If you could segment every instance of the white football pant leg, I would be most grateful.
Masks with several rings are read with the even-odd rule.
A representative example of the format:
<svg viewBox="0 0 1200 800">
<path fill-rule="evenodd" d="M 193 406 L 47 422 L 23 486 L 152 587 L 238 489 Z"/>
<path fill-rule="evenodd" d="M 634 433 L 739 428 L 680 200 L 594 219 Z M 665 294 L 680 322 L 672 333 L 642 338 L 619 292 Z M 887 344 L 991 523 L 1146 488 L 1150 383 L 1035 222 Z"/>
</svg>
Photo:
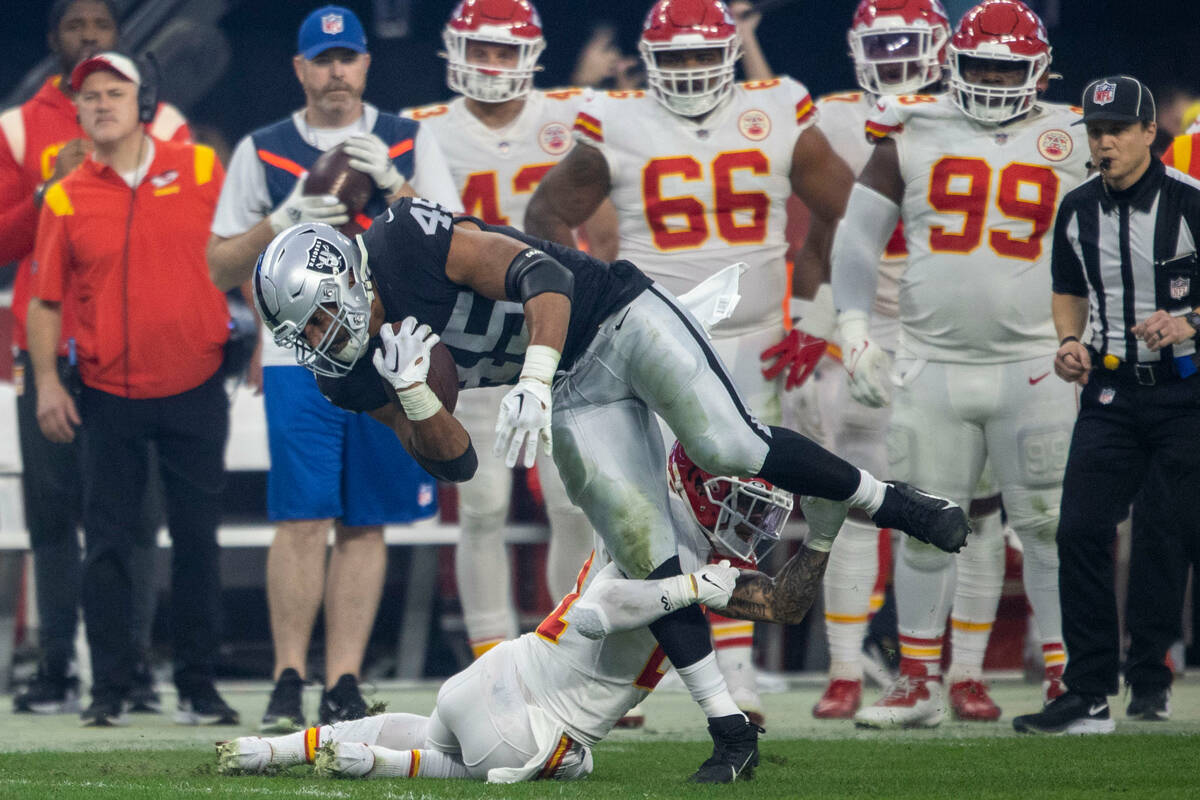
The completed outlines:
<svg viewBox="0 0 1200 800">
<path fill-rule="evenodd" d="M 570 500 L 557 468 L 551 458 L 538 457 L 538 473 L 551 533 L 547 556 L 547 583 L 552 599 L 560 598 L 571 592 L 580 569 L 594 548 L 594 531 L 583 511 Z"/>
<path fill-rule="evenodd" d="M 1010 524 L 1022 542 L 1025 586 L 1042 642 L 1061 641 L 1061 616 L 1058 581 L 1058 558 L 1056 540 L 1063 474 L 1076 415 L 1075 386 L 1054 379 L 1051 355 L 1043 358 L 1008 364 L 1000 384 L 1004 413 L 987 426 L 987 439 L 990 456 L 1003 497 Z"/>
<path fill-rule="evenodd" d="M 994 378 L 986 369 L 962 377 L 957 371 L 972 368 L 900 357 L 893 368 L 902 384 L 893 395 L 894 409 L 888 435 L 890 476 L 947 498 L 967 508 L 979 482 L 985 463 L 983 426 L 976 421 L 991 401 L 986 394 Z M 951 555 L 906 536 L 897 562 L 895 584 L 900 634 L 913 640 L 941 640 L 954 586 L 954 563 Z M 928 656 L 931 663 L 933 658 L 930 645 Z"/>
<path fill-rule="evenodd" d="M 459 754 L 471 777 L 486 781 L 488 770 L 501 767 L 514 768 L 522 767 L 539 752 L 515 662 L 510 653 L 513 643 L 504 643 L 490 650 L 463 670 L 445 681 L 439 691 L 435 711 L 431 717 L 427 745 L 444 753 Z"/>
<path fill-rule="evenodd" d="M 468 432 L 479 455 L 479 466 L 471 481 L 457 484 L 461 537 L 455 549 L 456 582 L 469 644 L 476 657 L 499 641 L 514 638 L 517 633 L 515 605 L 512 598 L 509 559 L 505 539 L 512 484 L 512 470 L 506 467 L 502 459 L 493 456 L 491 448 L 495 438 L 495 421 L 500 401 L 511 387 L 501 386 L 468 391 L 461 394 L 454 415 Z"/>
</svg>

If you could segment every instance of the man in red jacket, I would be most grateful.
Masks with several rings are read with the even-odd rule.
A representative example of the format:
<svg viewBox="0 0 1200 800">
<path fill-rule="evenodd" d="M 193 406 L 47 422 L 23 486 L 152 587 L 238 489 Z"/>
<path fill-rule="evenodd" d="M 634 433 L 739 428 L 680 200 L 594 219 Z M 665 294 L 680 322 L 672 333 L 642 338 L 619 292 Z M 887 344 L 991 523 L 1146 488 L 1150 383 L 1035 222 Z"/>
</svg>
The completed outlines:
<svg viewBox="0 0 1200 800">
<path fill-rule="evenodd" d="M 37 226 L 38 207 L 45 192 L 79 165 L 91 146 L 78 123 L 74 97 L 67 78 L 77 62 L 116 45 L 118 30 L 115 4 L 110 0 L 56 0 L 49 14 L 48 43 L 59 60 L 60 72 L 48 78 L 36 95 L 23 105 L 0 113 L 0 264 L 19 262 L 13 293 L 14 338 L 17 349 L 14 366 L 26 522 L 33 550 L 42 655 L 37 676 L 28 688 L 14 697 L 14 711 L 49 713 L 78 711 L 78 680 L 72 675 L 79 600 L 80 560 L 77 531 L 82 509 L 77 446 L 50 442 L 39 431 L 35 414 L 37 395 L 30 374 L 25 332 L 32 255 Z M 153 523 L 147 519 L 142 544 L 134 552 L 135 585 L 144 588 L 136 597 L 130 622 L 143 652 L 148 648 L 154 605 L 154 582 L 149 579 L 154 562 Z M 184 119 L 174 107 L 161 103 L 148 129 L 155 138 L 186 140 L 190 135 Z M 131 698 L 132 710 L 159 711 L 148 669 L 142 667 Z M 73 320 L 68 315 L 58 353 L 66 363 Z"/>
<path fill-rule="evenodd" d="M 218 527 L 229 409 L 220 369 L 229 332 L 226 300 L 209 278 L 204 248 L 224 173 L 211 148 L 154 139 L 142 127 L 154 115 L 154 101 L 132 59 L 106 51 L 81 62 L 71 74 L 82 127 L 93 143 L 93 151 L 75 171 L 45 192 L 32 268 L 32 295 L 27 320 L 31 362 L 38 392 L 37 420 L 45 437 L 54 442 L 73 442 L 80 427 L 86 547 L 81 595 L 94 674 L 92 703 L 82 717 L 88 725 L 121 724 L 138 656 L 128 622 L 134 591 L 131 563 L 152 445 L 157 454 L 172 542 L 171 616 L 179 722 L 236 724 L 239 715 L 222 701 L 213 684 L 220 612 Z M 56 360 L 65 308 L 74 312 L 78 386 L 63 381 Z"/>
</svg>

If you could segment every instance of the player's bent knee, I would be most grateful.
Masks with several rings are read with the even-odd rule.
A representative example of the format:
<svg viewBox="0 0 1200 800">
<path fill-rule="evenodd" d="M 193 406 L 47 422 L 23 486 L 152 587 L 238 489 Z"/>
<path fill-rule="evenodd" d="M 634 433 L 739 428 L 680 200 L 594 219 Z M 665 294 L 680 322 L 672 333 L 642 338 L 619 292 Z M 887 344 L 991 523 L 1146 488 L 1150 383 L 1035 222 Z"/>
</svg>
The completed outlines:
<svg viewBox="0 0 1200 800">
<path fill-rule="evenodd" d="M 902 550 L 902 557 L 907 565 L 920 572 L 936 572 L 950 566 L 952 555 L 933 546 L 910 538 L 906 538 Z"/>
<path fill-rule="evenodd" d="M 683 443 L 685 452 L 701 469 L 715 475 L 742 476 L 755 476 L 762 466 L 766 448 L 761 440 L 751 434 L 745 437 L 725 435 L 721 436 L 708 434 L 693 438 Z"/>
</svg>

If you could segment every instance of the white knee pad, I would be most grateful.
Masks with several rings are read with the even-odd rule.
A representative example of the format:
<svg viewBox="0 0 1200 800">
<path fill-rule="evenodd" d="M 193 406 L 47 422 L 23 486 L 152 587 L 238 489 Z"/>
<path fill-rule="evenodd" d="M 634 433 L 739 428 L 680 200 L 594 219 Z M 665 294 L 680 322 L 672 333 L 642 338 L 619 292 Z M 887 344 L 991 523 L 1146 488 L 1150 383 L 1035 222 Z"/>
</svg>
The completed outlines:
<svg viewBox="0 0 1200 800">
<path fill-rule="evenodd" d="M 996 606 L 1002 589 L 1005 566 L 1005 543 L 999 509 L 979 517 L 971 517 L 972 531 L 963 550 L 955 555 L 957 575 L 953 613 L 956 618 L 972 622 L 990 622 L 994 619 Z"/>
<path fill-rule="evenodd" d="M 1058 579 L 1059 561 L 1056 541 L 1057 519 L 1044 521 L 1041 525 L 1032 529 L 1015 529 L 1023 549 L 1023 582 L 1026 594 L 1034 613 L 1034 620 L 1040 642 L 1059 642 L 1062 637 L 1062 626 Z"/>
</svg>

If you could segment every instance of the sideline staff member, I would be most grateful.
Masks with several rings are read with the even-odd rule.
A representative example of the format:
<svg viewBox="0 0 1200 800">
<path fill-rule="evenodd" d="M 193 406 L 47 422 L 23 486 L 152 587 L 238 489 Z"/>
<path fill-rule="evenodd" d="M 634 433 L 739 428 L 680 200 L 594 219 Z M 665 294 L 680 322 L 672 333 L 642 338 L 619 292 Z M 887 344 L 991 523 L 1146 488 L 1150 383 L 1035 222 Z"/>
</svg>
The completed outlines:
<svg viewBox="0 0 1200 800">
<path fill-rule="evenodd" d="M 229 319 L 224 297 L 210 281 L 203 252 L 224 173 L 211 148 L 152 139 L 141 126 L 153 111 L 153 93 L 143 87 L 137 66 L 125 56 L 105 51 L 80 63 L 72 73 L 81 123 L 95 149 L 77 170 L 46 192 L 34 255 L 32 298 L 27 322 L 31 356 L 38 392 L 38 421 L 48 440 L 70 442 L 83 419 L 81 456 L 86 544 L 82 600 L 94 671 L 93 701 L 82 717 L 90 725 L 120 724 L 136 658 L 128 622 L 134 588 L 130 570 L 133 531 L 138 523 L 151 443 L 156 444 L 173 547 L 171 616 L 180 722 L 237 723 L 238 714 L 224 703 L 213 686 L 220 599 L 216 533 L 229 407 L 220 372 Z M 77 399 L 63 385 L 55 364 L 64 306 L 75 312 L 80 386 Z"/>
<path fill-rule="evenodd" d="M 1153 159 L 1150 148 L 1156 133 L 1154 100 L 1148 89 L 1132 77 L 1118 76 L 1096 80 L 1084 91 L 1083 106 L 1091 157 L 1100 172 L 1065 196 L 1058 212 L 1052 263 L 1054 320 L 1061 342 L 1054 365 L 1060 379 L 1082 384 L 1081 405 L 1068 457 L 1058 533 L 1064 638 L 1069 658 L 1063 678 L 1069 690 L 1039 713 L 1014 718 L 1017 731 L 1040 733 L 1108 733 L 1114 730 L 1105 696 L 1118 692 L 1119 636 L 1113 581 L 1113 543 L 1116 527 L 1135 497 L 1133 537 L 1195 535 L 1200 477 L 1200 383 L 1197 375 L 1200 289 L 1195 242 L 1200 238 L 1200 182 Z M 1137 593 L 1183 591 L 1170 580 L 1167 586 L 1130 585 L 1132 605 Z M 1091 309 L 1091 338 L 1087 347 L 1081 342 Z"/>
<path fill-rule="evenodd" d="M 31 266 L 39 209 L 44 192 L 81 164 L 90 146 L 80 126 L 68 76 L 80 61 L 117 45 L 118 17 L 114 0 L 55 0 L 48 14 L 47 41 L 58 62 L 58 72 L 48 78 L 28 102 L 0 113 L 0 264 L 19 262 L 13 286 L 14 381 L 25 516 L 33 558 L 42 655 L 37 675 L 27 690 L 13 697 L 14 712 L 78 712 L 78 679 L 73 675 L 81 574 L 81 562 L 77 531 L 82 513 L 82 496 L 77 444 L 52 443 L 43 436 L 36 421 L 37 397 L 27 350 L 25 319 L 30 296 Z M 148 654 L 155 599 L 152 576 L 157 547 L 153 543 L 153 521 L 145 521 L 145 537 L 150 543 L 136 546 L 134 585 L 147 588 L 138 594 L 130 621 L 143 654 Z M 160 102 L 155 118 L 146 128 L 154 138 L 187 141 L 191 134 L 177 108 Z M 131 711 L 157 711 L 159 702 L 148 669 L 142 667 L 135 676 Z M 58 353 L 63 364 L 68 360 L 68 340 L 74 336 L 72 317 L 66 316 Z"/>
</svg>

